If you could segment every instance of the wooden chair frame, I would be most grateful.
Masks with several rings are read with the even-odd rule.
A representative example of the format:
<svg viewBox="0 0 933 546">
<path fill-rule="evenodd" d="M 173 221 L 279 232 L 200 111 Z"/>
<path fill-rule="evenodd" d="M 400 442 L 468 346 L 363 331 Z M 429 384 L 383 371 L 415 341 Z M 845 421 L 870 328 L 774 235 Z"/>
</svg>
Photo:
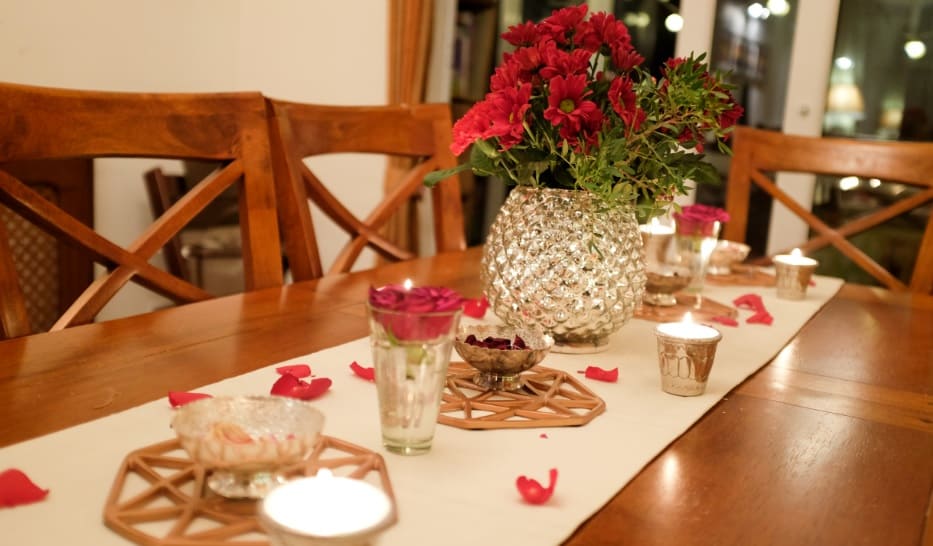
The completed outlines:
<svg viewBox="0 0 933 546">
<path fill-rule="evenodd" d="M 313 202 L 351 237 L 327 273 L 345 272 L 350 270 L 364 248 L 369 247 L 386 259 L 393 261 L 412 259 L 415 253 L 401 248 L 386 239 L 379 231 L 400 206 L 422 189 L 424 176 L 435 170 L 456 167 L 456 160 L 450 151 L 451 125 L 449 106 L 445 104 L 358 107 L 344 106 L 324 106 L 267 99 L 281 222 L 291 271 L 295 280 L 319 278 L 324 274 L 308 203 Z M 303 161 L 306 157 L 343 152 L 371 153 L 414 158 L 420 160 L 364 219 L 357 218 L 333 195 Z M 437 252 L 460 250 L 466 247 L 459 179 L 452 175 L 432 189 L 434 231 Z"/>
<path fill-rule="evenodd" d="M 902 282 L 850 242 L 846 238 L 933 201 L 933 143 L 864 141 L 851 139 L 804 137 L 739 126 L 734 133 L 733 155 L 728 182 L 726 208 L 732 217 L 722 233 L 725 239 L 740 241 L 745 239 L 752 182 L 807 223 L 819 235 L 798 246 L 805 251 L 810 251 L 830 244 L 888 288 L 897 291 L 908 290 L 927 294 L 933 291 L 933 221 L 927 222 L 909 286 Z M 766 173 L 795 172 L 840 176 L 851 175 L 901 183 L 921 189 L 915 194 L 835 228 L 830 227 L 785 192 Z"/>
<path fill-rule="evenodd" d="M 92 321 L 108 301 L 130 280 L 178 302 L 191 302 L 213 297 L 202 289 L 149 264 L 149 259 L 214 198 L 230 185 L 241 183 L 240 216 L 244 250 L 245 289 L 249 290 L 280 285 L 283 279 L 265 104 L 260 93 L 167 94 L 98 92 L 0 84 L 0 163 L 17 160 L 80 157 L 129 157 L 225 160 L 226 166 L 194 187 L 126 248 L 115 244 L 49 202 L 0 167 L 0 201 L 19 214 L 56 237 L 82 248 L 109 271 L 93 282 L 51 329 L 55 330 Z M 0 246 L 0 290 L 3 331 L 8 338 L 32 333 L 27 318 L 15 300 L 22 301 L 15 272 L 8 260 L 9 254 Z"/>
</svg>

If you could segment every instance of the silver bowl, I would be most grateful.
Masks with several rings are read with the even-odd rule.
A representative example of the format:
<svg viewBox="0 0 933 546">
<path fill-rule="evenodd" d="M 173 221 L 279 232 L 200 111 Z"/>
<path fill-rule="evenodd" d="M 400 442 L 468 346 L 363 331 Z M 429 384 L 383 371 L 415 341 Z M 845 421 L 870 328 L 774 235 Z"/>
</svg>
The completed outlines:
<svg viewBox="0 0 933 546">
<path fill-rule="evenodd" d="M 685 288 L 690 284 L 692 277 L 690 269 L 684 266 L 665 264 L 649 265 L 646 269 L 646 283 L 643 303 L 658 306 L 672 306 L 677 304 L 675 293 Z"/>
<path fill-rule="evenodd" d="M 738 242 L 726 240 L 719 240 L 710 257 L 707 272 L 713 275 L 729 275 L 732 271 L 732 265 L 743 262 L 751 251 L 748 245 Z"/>
<path fill-rule="evenodd" d="M 273 488 L 286 480 L 279 471 L 308 457 L 319 440 L 324 421 L 324 415 L 308 402 L 280 396 L 240 396 L 210 398 L 194 401 L 175 410 L 172 426 L 182 446 L 192 459 L 210 472 L 207 483 L 214 492 L 228 498 L 261 498 Z"/>
<path fill-rule="evenodd" d="M 499 390 L 514 391 L 522 389 L 523 382 L 520 374 L 541 362 L 555 344 L 553 338 L 535 329 L 517 328 L 504 325 L 465 325 L 460 327 L 454 342 L 454 349 L 466 362 L 478 371 L 473 380 L 476 385 L 489 390 Z M 479 341 L 490 337 L 514 340 L 517 335 L 523 340 L 527 348 L 523 349 L 498 349 L 484 347 L 465 342 L 470 335 L 474 335 Z"/>
</svg>

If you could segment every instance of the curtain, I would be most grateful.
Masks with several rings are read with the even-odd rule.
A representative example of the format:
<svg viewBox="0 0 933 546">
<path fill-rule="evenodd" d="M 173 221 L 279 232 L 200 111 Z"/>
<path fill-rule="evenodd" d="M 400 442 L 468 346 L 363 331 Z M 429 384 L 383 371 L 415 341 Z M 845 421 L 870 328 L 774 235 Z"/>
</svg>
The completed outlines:
<svg viewBox="0 0 933 546">
<path fill-rule="evenodd" d="M 388 104 L 416 104 L 424 101 L 433 22 L 433 0 L 390 0 L 388 23 Z M 418 252 L 418 236 L 417 205 L 420 195 L 416 195 L 387 223 L 385 236 L 391 241 L 406 249 Z M 392 190 L 414 163 L 408 158 L 390 158 L 384 182 L 384 189 L 386 193 Z"/>
</svg>

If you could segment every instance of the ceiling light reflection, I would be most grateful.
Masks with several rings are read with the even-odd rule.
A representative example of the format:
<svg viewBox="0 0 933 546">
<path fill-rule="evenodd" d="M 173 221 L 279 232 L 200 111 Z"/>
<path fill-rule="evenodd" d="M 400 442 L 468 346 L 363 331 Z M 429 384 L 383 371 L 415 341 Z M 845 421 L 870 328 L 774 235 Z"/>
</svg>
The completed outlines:
<svg viewBox="0 0 933 546">
<path fill-rule="evenodd" d="M 835 66 L 841 70 L 849 70 L 853 67 L 854 63 L 852 59 L 846 56 L 839 56 L 834 61 Z"/>
<path fill-rule="evenodd" d="M 838 183 L 838 187 L 843 191 L 847 191 L 852 190 L 858 187 L 860 183 L 859 178 L 854 176 L 848 176 L 840 179 Z"/>
<path fill-rule="evenodd" d="M 784 16 L 788 14 L 791 8 L 789 2 L 786 0 L 767 0 L 767 8 L 770 12 L 772 14 L 779 17 Z"/>
</svg>

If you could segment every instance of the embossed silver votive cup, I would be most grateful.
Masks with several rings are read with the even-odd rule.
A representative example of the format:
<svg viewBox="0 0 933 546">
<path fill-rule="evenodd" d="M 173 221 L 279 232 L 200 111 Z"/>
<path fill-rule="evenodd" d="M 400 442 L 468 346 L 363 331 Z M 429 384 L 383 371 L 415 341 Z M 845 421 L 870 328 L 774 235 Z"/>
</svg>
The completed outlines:
<svg viewBox="0 0 933 546">
<path fill-rule="evenodd" d="M 795 300 L 804 300 L 812 276 L 819 263 L 816 260 L 797 254 L 779 255 L 774 257 L 773 262 L 775 268 L 777 296 L 782 299 Z"/>
<path fill-rule="evenodd" d="M 688 322 L 658 324 L 655 332 L 658 344 L 658 354 L 662 391 L 679 396 L 696 396 L 704 393 L 715 356 L 716 348 L 722 336 L 718 330 L 712 327 Z"/>
</svg>

